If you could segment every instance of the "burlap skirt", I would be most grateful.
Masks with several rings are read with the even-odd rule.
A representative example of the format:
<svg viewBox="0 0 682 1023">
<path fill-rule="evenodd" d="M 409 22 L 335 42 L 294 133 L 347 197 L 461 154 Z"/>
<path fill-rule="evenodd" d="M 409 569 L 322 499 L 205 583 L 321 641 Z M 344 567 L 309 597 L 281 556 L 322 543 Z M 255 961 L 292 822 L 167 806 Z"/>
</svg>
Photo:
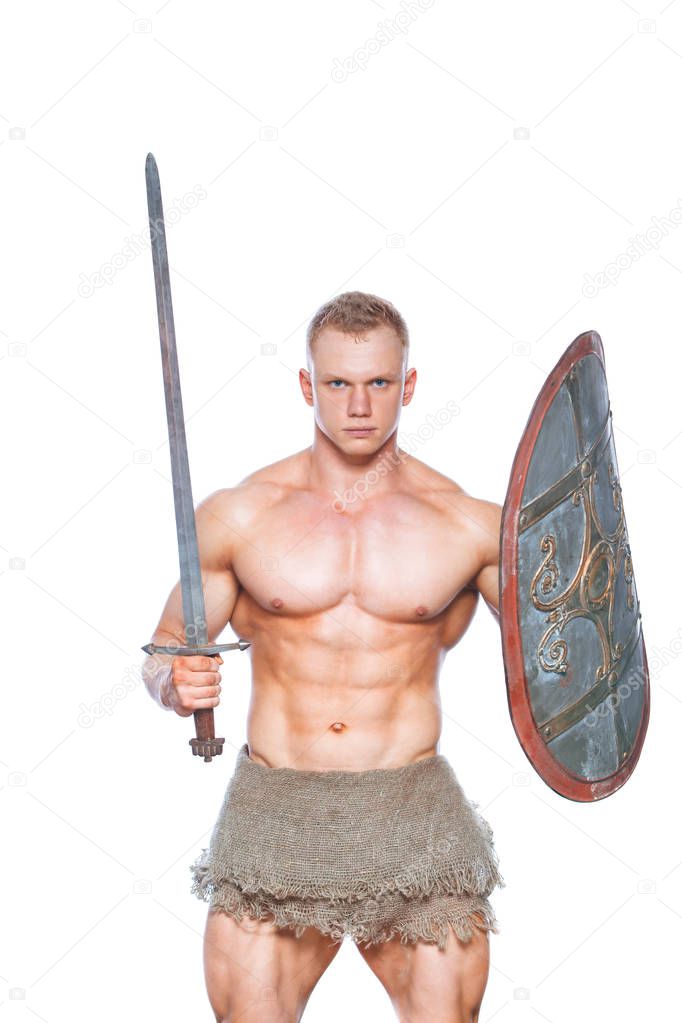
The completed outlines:
<svg viewBox="0 0 682 1023">
<path fill-rule="evenodd" d="M 447 759 L 441 754 L 397 768 L 356 771 L 318 771 L 268 767 L 250 759 L 246 742 L 241 748 L 208 846 L 191 865 L 193 894 L 240 921 L 244 915 L 293 930 L 298 937 L 310 926 L 340 942 L 346 934 L 367 947 L 399 935 L 401 942 L 428 941 L 445 949 L 450 926 L 462 941 L 470 941 L 475 927 L 499 933 L 499 926 L 488 898 L 495 887 L 506 885 L 499 871 L 491 827 L 465 796 Z"/>
</svg>

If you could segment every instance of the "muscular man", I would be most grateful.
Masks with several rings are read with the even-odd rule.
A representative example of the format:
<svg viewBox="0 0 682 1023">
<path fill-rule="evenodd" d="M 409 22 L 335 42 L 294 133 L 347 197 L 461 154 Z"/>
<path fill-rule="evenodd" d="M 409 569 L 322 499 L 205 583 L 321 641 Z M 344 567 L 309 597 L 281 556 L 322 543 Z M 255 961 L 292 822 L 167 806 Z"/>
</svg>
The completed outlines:
<svg viewBox="0 0 682 1023">
<path fill-rule="evenodd" d="M 412 400 L 417 373 L 407 368 L 408 336 L 404 321 L 393 305 L 373 295 L 350 291 L 319 309 L 307 330 L 307 366 L 298 373 L 303 397 L 314 413 L 313 445 L 253 473 L 236 486 L 215 491 L 198 506 L 196 516 L 210 642 L 216 642 L 228 621 L 237 636 L 251 642 L 252 690 L 244 746 L 208 851 L 194 868 L 195 894 L 212 896 L 205 931 L 204 958 L 208 995 L 217 1022 L 291 1023 L 300 1019 L 309 996 L 348 932 L 388 993 L 399 1019 L 408 1023 L 470 1023 L 477 1020 L 489 970 L 489 931 L 498 927 L 486 895 L 499 883 L 490 827 L 469 805 L 438 747 L 441 725 L 439 667 L 471 623 L 480 593 L 497 618 L 500 506 L 468 495 L 461 486 L 397 446 L 400 409 Z M 182 717 L 220 704 L 222 658 L 157 656 L 145 662 L 145 680 L 153 698 Z M 180 584 L 172 590 L 151 640 L 157 645 L 184 642 Z M 453 810 L 445 843 L 433 827 Z M 400 865 L 392 852 L 405 836 Z M 350 877 L 357 887 L 329 887 Z M 282 871 L 268 887 L 274 862 Z M 466 863 L 461 848 L 472 850 Z"/>
</svg>

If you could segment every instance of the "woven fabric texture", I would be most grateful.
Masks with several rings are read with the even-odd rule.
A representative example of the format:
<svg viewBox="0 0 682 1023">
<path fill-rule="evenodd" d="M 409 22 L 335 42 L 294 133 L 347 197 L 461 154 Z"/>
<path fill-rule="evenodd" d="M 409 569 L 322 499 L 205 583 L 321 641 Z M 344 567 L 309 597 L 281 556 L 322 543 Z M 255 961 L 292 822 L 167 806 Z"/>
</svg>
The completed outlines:
<svg viewBox="0 0 682 1023">
<path fill-rule="evenodd" d="M 298 937 L 309 925 L 339 941 L 346 935 L 367 946 L 399 936 L 402 942 L 424 940 L 446 947 L 449 927 L 465 942 L 472 938 L 474 926 L 500 933 L 488 896 L 496 886 L 504 886 L 489 823 L 481 816 L 477 804 L 467 800 L 447 759 L 441 754 L 396 768 L 361 771 L 317 771 L 267 767 L 249 758 L 246 742 L 241 748 L 208 846 L 190 866 L 193 894 L 239 920 L 245 915 L 293 929 Z"/>
</svg>

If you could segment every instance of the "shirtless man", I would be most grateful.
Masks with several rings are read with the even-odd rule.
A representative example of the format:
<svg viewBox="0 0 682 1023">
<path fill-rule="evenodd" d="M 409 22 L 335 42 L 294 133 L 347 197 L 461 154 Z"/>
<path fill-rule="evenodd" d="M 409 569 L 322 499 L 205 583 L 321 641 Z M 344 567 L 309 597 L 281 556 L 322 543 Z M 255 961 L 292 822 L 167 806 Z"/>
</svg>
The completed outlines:
<svg viewBox="0 0 682 1023">
<path fill-rule="evenodd" d="M 378 298 L 354 292 L 339 297 L 333 309 L 308 332 L 308 369 L 298 372 L 303 397 L 315 412 L 313 445 L 253 473 L 236 486 L 215 491 L 196 508 L 196 522 L 205 592 L 209 642 L 216 642 L 228 622 L 238 637 L 251 642 L 252 690 L 247 725 L 249 758 L 262 765 L 320 771 L 394 768 L 436 755 L 441 728 L 438 675 L 445 656 L 464 634 L 475 612 L 479 593 L 497 619 L 501 506 L 471 497 L 456 483 L 398 447 L 397 433 L 401 408 L 412 400 L 417 374 L 407 367 L 408 346 L 402 324 L 374 315 L 374 326 L 348 327 L 376 314 Z M 264 920 L 235 920 L 226 913 L 208 913 L 203 954 L 208 996 L 217 1021 L 247 1023 L 298 1022 L 312 990 L 340 947 L 311 926 L 300 938 Z M 453 936 L 445 951 L 423 941 L 408 946 L 395 939 L 359 951 L 386 989 L 399 1019 L 408 1023 L 476 1023 L 489 971 L 489 934 L 479 929 L 467 944 Z M 182 717 L 220 704 L 222 657 L 166 657 L 165 667 L 145 662 L 145 680 L 153 698 Z M 170 595 L 151 641 L 156 644 L 182 643 L 185 639 L 179 583 Z"/>
</svg>

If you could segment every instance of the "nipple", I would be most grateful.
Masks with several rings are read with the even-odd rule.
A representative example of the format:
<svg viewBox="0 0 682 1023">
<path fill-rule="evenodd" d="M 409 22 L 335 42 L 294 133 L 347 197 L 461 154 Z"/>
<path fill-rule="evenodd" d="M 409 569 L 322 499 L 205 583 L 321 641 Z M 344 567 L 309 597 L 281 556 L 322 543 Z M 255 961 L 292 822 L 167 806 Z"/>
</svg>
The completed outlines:
<svg viewBox="0 0 682 1023">
<path fill-rule="evenodd" d="M 416 610 L 417 615 L 422 616 L 426 613 L 427 609 L 424 605 L 419 605 Z"/>
<path fill-rule="evenodd" d="M 272 599 L 271 604 L 274 607 L 278 609 L 282 607 L 283 606 L 283 602 L 281 598 L 276 597 Z"/>
</svg>

